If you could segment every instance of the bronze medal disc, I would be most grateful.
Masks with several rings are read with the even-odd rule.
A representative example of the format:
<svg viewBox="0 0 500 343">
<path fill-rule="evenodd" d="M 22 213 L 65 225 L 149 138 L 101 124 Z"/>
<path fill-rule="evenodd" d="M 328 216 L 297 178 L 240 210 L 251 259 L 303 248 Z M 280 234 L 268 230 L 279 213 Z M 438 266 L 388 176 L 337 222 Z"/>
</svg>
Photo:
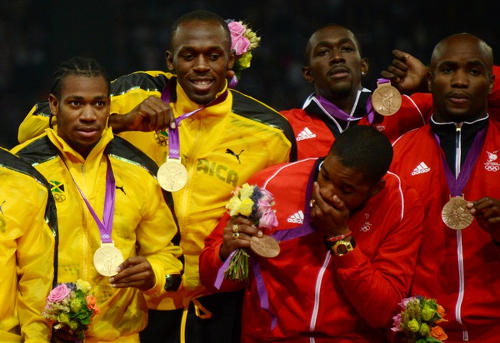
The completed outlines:
<svg viewBox="0 0 500 343">
<path fill-rule="evenodd" d="M 112 243 L 110 244 L 104 243 L 100 248 L 95 251 L 93 259 L 94 265 L 98 273 L 104 276 L 112 276 L 117 274 L 117 268 L 124 260 L 122 253 Z"/>
<path fill-rule="evenodd" d="M 442 219 L 446 226 L 452 229 L 457 230 L 461 230 L 467 228 L 473 221 L 474 217 L 466 206 L 468 202 L 462 197 L 453 197 L 443 206 L 441 215 Z"/>
<path fill-rule="evenodd" d="M 160 185 L 163 189 L 170 192 L 174 192 L 181 189 L 185 186 L 188 177 L 186 168 L 182 164 L 179 159 L 166 159 L 168 160 L 159 167 L 157 174 L 157 178 Z"/>
<path fill-rule="evenodd" d="M 402 102 L 401 95 L 398 90 L 389 83 L 382 84 L 378 84 L 378 86 L 372 95 L 371 99 L 372 105 L 375 111 L 380 114 L 384 116 L 390 116 L 396 113 L 400 109 Z"/>
<path fill-rule="evenodd" d="M 267 258 L 271 258 L 275 257 L 279 254 L 280 250 L 279 244 L 273 237 L 268 235 L 264 235 L 263 237 L 252 236 L 250 242 L 250 247 L 253 252 L 262 257 Z"/>
</svg>

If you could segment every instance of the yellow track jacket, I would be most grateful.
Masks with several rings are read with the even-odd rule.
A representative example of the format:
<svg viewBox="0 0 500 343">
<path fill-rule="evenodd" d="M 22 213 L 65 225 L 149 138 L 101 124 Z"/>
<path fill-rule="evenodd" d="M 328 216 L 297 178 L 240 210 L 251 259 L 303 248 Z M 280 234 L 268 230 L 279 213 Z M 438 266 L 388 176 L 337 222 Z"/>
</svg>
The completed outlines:
<svg viewBox="0 0 500 343">
<path fill-rule="evenodd" d="M 93 253 L 102 245 L 99 230 L 72 179 L 71 174 L 97 214 L 101 218 L 104 205 L 107 162 L 105 154 L 109 157 L 116 181 L 116 195 L 112 237 L 115 245 L 122 253 L 125 259 L 137 255 L 145 256 L 153 268 L 156 279 L 156 285 L 145 293 L 152 294 L 160 294 L 164 287 L 166 274 L 180 274 L 183 265 L 177 258 L 181 253 L 180 248 L 171 242 L 178 230 L 171 212 L 162 196 L 162 192 L 154 176 L 156 165 L 129 143 L 118 137 L 114 138 L 110 128 L 104 131 L 101 139 L 85 159 L 75 151 L 51 129 L 47 129 L 46 134 L 34 139 L 14 148 L 13 151 L 33 165 L 50 182 L 57 207 L 59 228 L 58 282 L 73 282 L 80 278 L 91 283 L 100 311 L 87 332 L 86 342 L 135 341 L 125 337 L 136 334 L 145 327 L 147 320 L 147 306 L 142 292 L 134 288 L 116 289 L 111 287 L 109 279 L 97 273 L 93 264 Z M 64 156 L 68 169 L 64 164 L 60 156 Z"/>
<path fill-rule="evenodd" d="M 0 342 L 4 343 L 17 342 L 36 343 L 49 342 L 50 334 L 48 323 L 43 319 L 41 314 L 44 308 L 46 298 L 52 287 L 54 248 L 54 238 L 57 228 L 57 221 L 54 200 L 48 193 L 47 184 L 44 178 L 28 164 L 20 160 L 6 151 L 0 149 L 0 301 Z"/>
<path fill-rule="evenodd" d="M 183 283 L 177 293 L 170 292 L 158 298 L 152 298 L 148 300 L 150 308 L 162 310 L 181 308 L 187 306 L 191 299 L 208 294 L 199 281 L 198 259 L 204 244 L 204 239 L 215 227 L 224 212 L 232 190 L 258 171 L 275 164 L 295 159 L 296 147 L 292 129 L 286 119 L 268 106 L 235 90 L 230 90 L 227 98 L 221 103 L 209 107 L 182 121 L 179 130 L 181 159 L 188 172 L 188 182 L 184 188 L 173 193 L 174 206 L 180 229 L 181 236 L 180 243 L 185 259 L 185 267 Z M 111 113 L 126 114 L 149 96 L 160 96 L 172 74 L 157 71 L 153 72 L 139 72 L 123 76 L 111 83 Z M 121 136 L 143 151 L 159 165 L 165 162 L 168 151 L 168 144 L 158 144 L 156 132 L 120 132 Z M 48 104 L 36 104 L 19 128 L 18 138 L 22 139 L 37 134 L 39 126 L 48 126 Z M 201 107 L 190 100 L 182 88 L 177 83 L 171 105 L 176 117 Z"/>
</svg>

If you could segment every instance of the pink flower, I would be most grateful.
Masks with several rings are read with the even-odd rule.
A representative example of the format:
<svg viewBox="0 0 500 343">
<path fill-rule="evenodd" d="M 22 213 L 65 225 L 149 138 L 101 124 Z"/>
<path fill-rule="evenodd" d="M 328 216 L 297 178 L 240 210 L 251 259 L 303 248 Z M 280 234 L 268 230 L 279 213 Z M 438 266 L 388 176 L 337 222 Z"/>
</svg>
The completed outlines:
<svg viewBox="0 0 500 343">
<path fill-rule="evenodd" d="M 277 226 L 278 222 L 274 211 L 272 210 L 268 210 L 268 211 L 264 213 L 261 217 L 259 221 L 259 227 L 264 228 L 271 229 Z"/>
<path fill-rule="evenodd" d="M 261 195 L 260 200 L 266 202 L 271 203 L 269 204 L 273 203 L 274 199 L 272 193 L 265 189 L 260 189 L 261 193 Z"/>
<path fill-rule="evenodd" d="M 398 332 L 400 329 L 401 322 L 402 318 L 401 317 L 401 313 L 400 313 L 395 316 L 393 316 L 393 327 L 390 329 L 394 332 Z"/>
<path fill-rule="evenodd" d="M 69 295 L 71 291 L 66 285 L 67 284 L 60 284 L 52 290 L 49 294 L 47 298 L 47 302 L 53 303 L 62 301 Z"/>
<path fill-rule="evenodd" d="M 399 304 L 403 310 L 407 306 L 409 302 L 416 301 L 418 301 L 418 297 L 415 296 L 402 299 Z"/>
<path fill-rule="evenodd" d="M 228 25 L 231 35 L 232 38 L 236 38 L 242 36 L 245 31 L 245 27 L 239 22 L 235 21 L 233 21 L 228 24 Z"/>
<path fill-rule="evenodd" d="M 242 36 L 234 38 L 236 37 L 231 36 L 232 42 L 232 48 L 237 56 L 244 55 L 242 54 L 246 53 L 250 45 L 250 41 L 246 38 Z"/>
</svg>

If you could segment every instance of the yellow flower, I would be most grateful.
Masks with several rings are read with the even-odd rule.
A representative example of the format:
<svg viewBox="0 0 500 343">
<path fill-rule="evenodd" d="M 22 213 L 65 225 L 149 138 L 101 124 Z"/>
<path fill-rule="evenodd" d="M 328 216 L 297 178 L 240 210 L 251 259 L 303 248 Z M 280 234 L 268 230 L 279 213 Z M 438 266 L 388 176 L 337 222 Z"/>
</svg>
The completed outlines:
<svg viewBox="0 0 500 343">
<path fill-rule="evenodd" d="M 409 327 L 410 331 L 415 332 L 415 333 L 419 331 L 420 327 L 419 322 L 415 319 L 413 319 L 408 322 L 408 329 Z"/>
<path fill-rule="evenodd" d="M 230 210 L 230 216 L 235 216 L 239 214 L 241 204 L 241 200 L 236 196 L 233 196 L 230 200 L 228 204 L 227 203 L 226 208 Z"/>
<path fill-rule="evenodd" d="M 251 198 L 245 198 L 241 203 L 240 209 L 240 213 L 244 216 L 250 216 L 252 212 L 252 210 L 254 203 Z"/>
<path fill-rule="evenodd" d="M 68 314 L 63 312 L 58 315 L 57 321 L 64 324 L 69 324 L 70 320 L 69 316 Z"/>
<path fill-rule="evenodd" d="M 432 319 L 436 311 L 430 306 L 426 304 L 423 308 L 422 311 L 422 318 L 426 321 L 428 321 Z"/>
<path fill-rule="evenodd" d="M 422 323 L 420 327 L 419 334 L 422 336 L 426 337 L 428 336 L 430 332 L 430 328 L 429 327 L 426 323 Z"/>
<path fill-rule="evenodd" d="M 76 287 L 81 290 L 86 294 L 90 291 L 91 287 L 90 283 L 86 281 L 79 279 L 76 282 Z"/>
<path fill-rule="evenodd" d="M 70 307 L 73 312 L 77 312 L 81 309 L 82 305 L 81 299 L 77 298 L 73 298 L 70 302 Z"/>
<path fill-rule="evenodd" d="M 254 186 L 251 186 L 247 183 L 245 183 L 242 187 L 240 191 L 240 198 L 242 201 L 248 198 L 252 195 L 254 190 Z"/>
<path fill-rule="evenodd" d="M 238 62 L 241 68 L 244 69 L 249 68 L 251 63 L 252 56 L 251 52 L 248 51 L 240 57 L 238 58 Z"/>
</svg>

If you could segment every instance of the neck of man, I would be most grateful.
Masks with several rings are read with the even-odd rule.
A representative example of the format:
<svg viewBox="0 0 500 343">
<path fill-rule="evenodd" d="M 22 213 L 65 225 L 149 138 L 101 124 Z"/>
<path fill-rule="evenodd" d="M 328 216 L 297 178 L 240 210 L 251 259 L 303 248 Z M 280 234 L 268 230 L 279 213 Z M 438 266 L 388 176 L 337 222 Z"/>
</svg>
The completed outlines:
<svg viewBox="0 0 500 343">
<path fill-rule="evenodd" d="M 349 114 L 352 110 L 357 96 L 357 90 L 347 95 L 331 95 L 325 98 L 334 104 L 339 108 L 344 111 L 344 112 Z"/>
<path fill-rule="evenodd" d="M 483 118 L 487 116 L 487 110 L 479 111 L 478 113 L 480 114 L 469 114 L 461 115 L 457 116 L 449 114 L 443 114 L 438 112 L 436 108 L 434 108 L 434 112 L 433 116 L 435 121 L 441 123 L 447 123 L 454 122 L 452 123 L 472 122 L 478 119 Z"/>
</svg>

